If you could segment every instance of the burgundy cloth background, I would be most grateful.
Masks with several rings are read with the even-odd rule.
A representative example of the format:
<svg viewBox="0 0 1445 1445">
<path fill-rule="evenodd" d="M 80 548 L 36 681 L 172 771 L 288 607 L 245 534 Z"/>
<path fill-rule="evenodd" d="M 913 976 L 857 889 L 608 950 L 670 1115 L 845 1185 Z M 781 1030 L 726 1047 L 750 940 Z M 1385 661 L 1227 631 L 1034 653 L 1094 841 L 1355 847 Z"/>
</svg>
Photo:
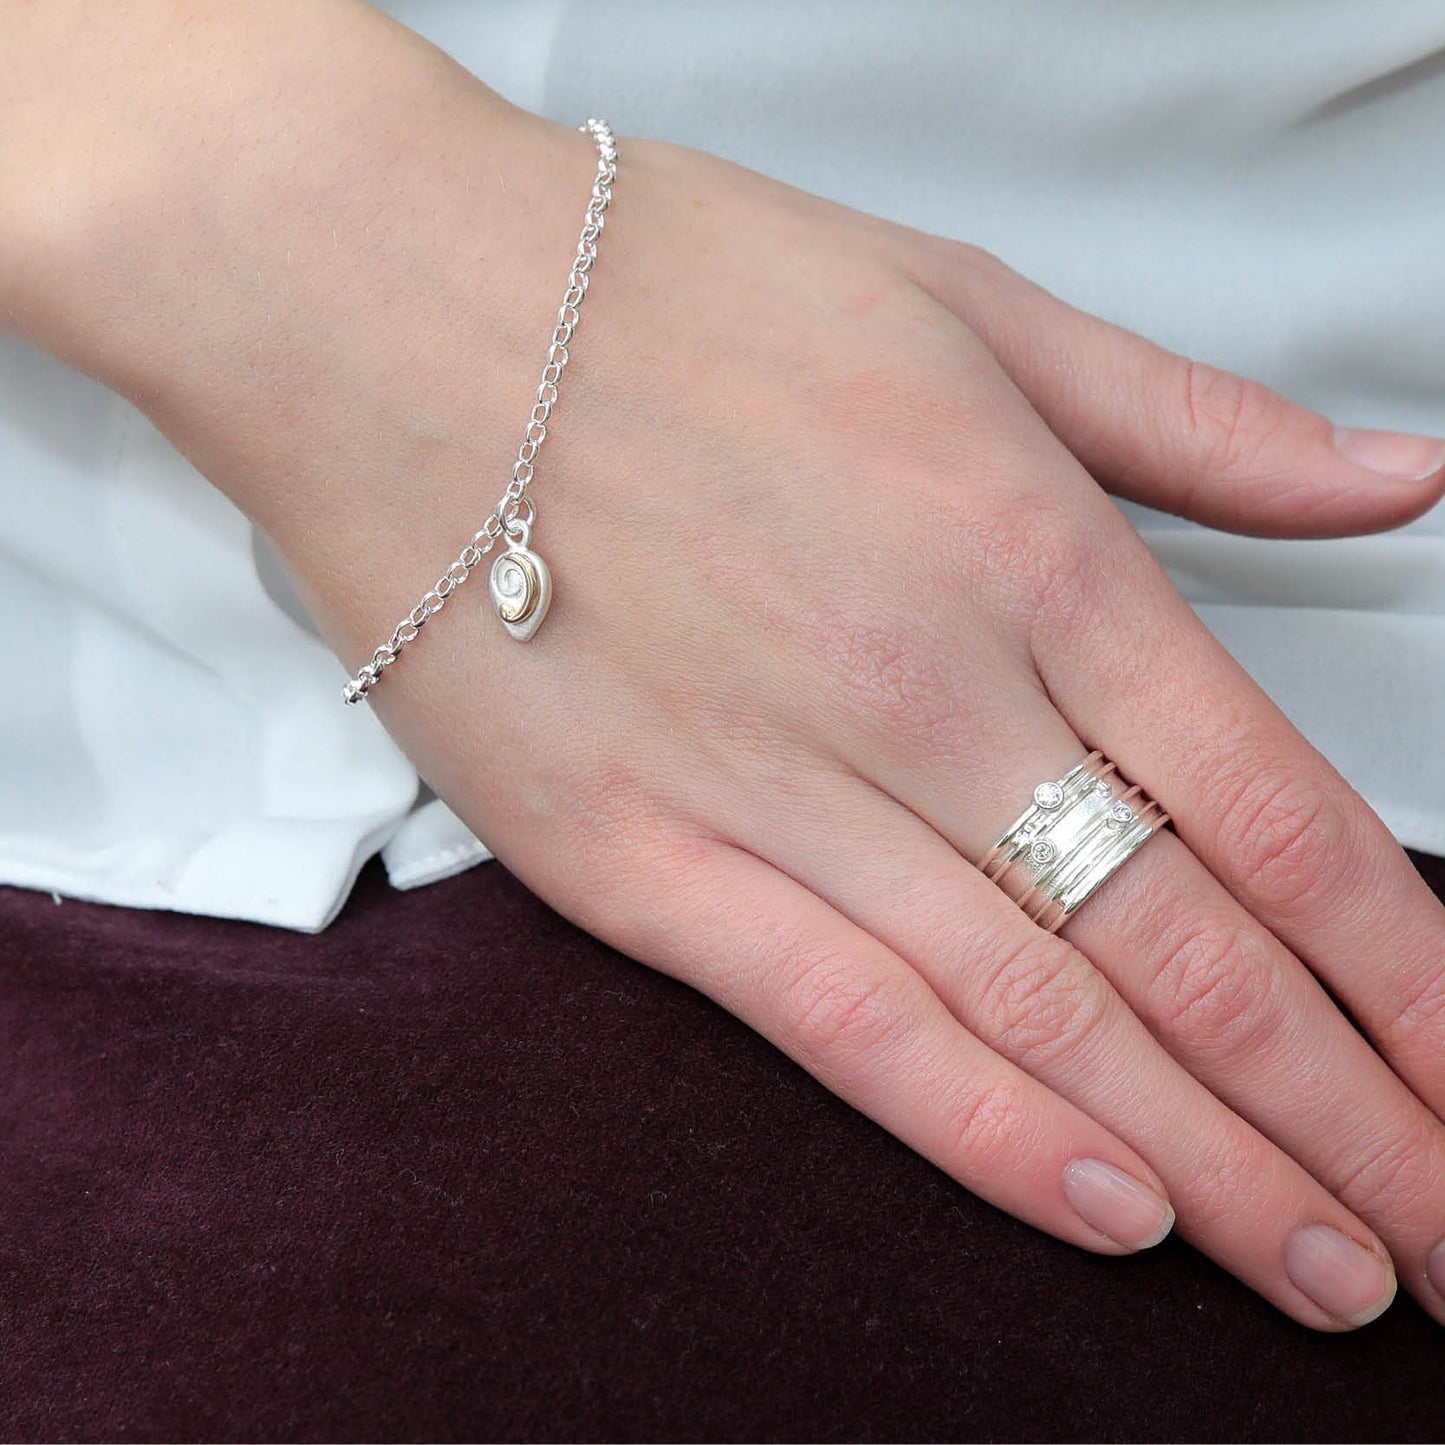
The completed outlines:
<svg viewBox="0 0 1445 1445">
<path fill-rule="evenodd" d="M 445 884 L 398 896 L 370 869 L 338 923 L 315 939 L 248 925 L 83 905 L 0 888 L 0 1321 L 0 1436 L 7 1440 L 1288 1440 L 1435 1441 L 1445 1437 L 1445 1335 L 1404 1294 L 1381 1321 L 1354 1335 L 1327 1336 L 1299 1328 L 1176 1239 L 1139 1259 L 1103 1259 L 1046 1238 L 981 1203 L 840 1102 L 741 1024 L 683 986 L 634 964 L 567 924 L 494 863 Z M 1445 864 L 1416 860 L 1444 889 Z"/>
</svg>

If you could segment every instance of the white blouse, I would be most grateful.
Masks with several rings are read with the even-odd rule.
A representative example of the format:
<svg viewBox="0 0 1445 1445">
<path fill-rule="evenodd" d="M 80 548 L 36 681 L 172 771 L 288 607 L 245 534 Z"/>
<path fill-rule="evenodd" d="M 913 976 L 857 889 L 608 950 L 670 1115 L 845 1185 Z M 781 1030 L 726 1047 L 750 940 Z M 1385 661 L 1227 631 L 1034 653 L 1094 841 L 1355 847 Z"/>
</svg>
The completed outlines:
<svg viewBox="0 0 1445 1445">
<path fill-rule="evenodd" d="M 705 6 L 666 0 L 394 0 L 386 6 L 514 101 L 565 122 L 605 114 L 620 132 L 693 144 L 855 206 L 985 246 L 1070 301 L 1218 365 L 1254 376 L 1343 423 L 1445 435 L 1445 193 L 1436 176 L 1445 121 L 1445 8 L 1433 1 L 1277 0 L 1268 5 L 1143 6 L 1128 0 L 1013 0 L 951 4 L 941 0 L 717 0 Z M 361 864 L 380 849 L 397 887 L 438 879 L 491 855 L 440 802 L 418 803 L 417 775 L 366 709 L 339 706 L 343 669 L 316 637 L 253 529 L 128 403 L 21 343 L 0 338 L 0 612 L 5 625 L 5 706 L 0 711 L 0 880 L 66 895 L 320 929 L 336 914 Z M 1337 541 L 1285 542 L 1237 538 L 1131 506 L 1125 509 L 1208 625 L 1409 845 L 1445 854 L 1445 506 L 1395 534 Z"/>
</svg>

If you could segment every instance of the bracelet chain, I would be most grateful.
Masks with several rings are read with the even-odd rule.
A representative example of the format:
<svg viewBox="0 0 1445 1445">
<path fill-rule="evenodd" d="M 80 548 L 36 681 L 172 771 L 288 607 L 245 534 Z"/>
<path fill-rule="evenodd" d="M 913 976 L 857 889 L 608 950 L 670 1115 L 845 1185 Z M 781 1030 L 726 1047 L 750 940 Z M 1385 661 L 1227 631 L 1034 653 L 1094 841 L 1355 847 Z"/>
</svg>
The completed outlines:
<svg viewBox="0 0 1445 1445">
<path fill-rule="evenodd" d="M 344 687 L 342 700 L 349 705 L 361 702 L 429 620 L 443 609 L 449 596 L 468 579 L 500 537 L 525 548 L 536 513 L 535 503 L 526 491 L 533 478 L 535 458 L 545 437 L 589 282 L 616 177 L 617 151 L 613 134 L 606 120 L 590 119 L 578 128 L 591 134 L 598 151 L 597 169 L 564 298 L 558 313 L 536 397 L 510 479 L 494 511 L 446 571 Z"/>
</svg>

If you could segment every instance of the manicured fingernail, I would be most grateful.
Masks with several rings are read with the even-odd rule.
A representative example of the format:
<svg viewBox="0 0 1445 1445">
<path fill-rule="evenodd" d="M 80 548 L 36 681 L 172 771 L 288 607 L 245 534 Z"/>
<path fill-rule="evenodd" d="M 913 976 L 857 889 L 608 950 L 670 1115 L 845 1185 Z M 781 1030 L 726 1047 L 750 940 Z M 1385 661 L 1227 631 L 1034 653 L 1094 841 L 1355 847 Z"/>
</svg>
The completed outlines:
<svg viewBox="0 0 1445 1445">
<path fill-rule="evenodd" d="M 1445 1298 L 1445 1240 L 1441 1240 L 1432 1250 L 1427 1258 L 1426 1267 L 1427 1276 L 1434 1289 Z"/>
<path fill-rule="evenodd" d="M 1285 1269 L 1292 1282 L 1326 1312 L 1352 1327 L 1366 1324 L 1381 1314 L 1394 1298 L 1397 1283 L 1392 1268 L 1367 1249 L 1331 1226 L 1320 1223 L 1300 1227 L 1288 1240 L 1285 1250 Z"/>
<path fill-rule="evenodd" d="M 1385 476 L 1399 480 L 1422 481 L 1445 467 L 1445 441 L 1430 437 L 1364 429 L 1336 429 L 1335 445 L 1338 452 L 1349 461 Z"/>
<path fill-rule="evenodd" d="M 1161 1195 L 1132 1176 L 1103 1161 L 1090 1158 L 1072 1160 L 1063 1173 L 1063 1192 L 1071 1205 L 1084 1221 L 1124 1247 L 1137 1250 L 1157 1245 L 1171 1230 L 1175 1217 L 1173 1209 Z"/>
</svg>

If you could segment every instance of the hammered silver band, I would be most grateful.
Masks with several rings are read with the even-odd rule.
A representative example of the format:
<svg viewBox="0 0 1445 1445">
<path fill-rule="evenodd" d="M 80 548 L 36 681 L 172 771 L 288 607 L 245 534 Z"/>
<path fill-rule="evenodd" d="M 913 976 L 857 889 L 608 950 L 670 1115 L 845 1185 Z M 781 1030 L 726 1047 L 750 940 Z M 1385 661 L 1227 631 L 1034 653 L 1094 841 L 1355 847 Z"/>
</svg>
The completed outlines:
<svg viewBox="0 0 1445 1445">
<path fill-rule="evenodd" d="M 1096 749 L 1059 779 L 1042 782 L 1034 790 L 1031 804 L 977 863 L 980 869 L 1019 905 L 1030 919 L 1049 932 L 1055 932 L 1082 903 L 1170 819 L 1168 814 L 1138 786 L 1125 784 L 1114 765 Z"/>
</svg>

